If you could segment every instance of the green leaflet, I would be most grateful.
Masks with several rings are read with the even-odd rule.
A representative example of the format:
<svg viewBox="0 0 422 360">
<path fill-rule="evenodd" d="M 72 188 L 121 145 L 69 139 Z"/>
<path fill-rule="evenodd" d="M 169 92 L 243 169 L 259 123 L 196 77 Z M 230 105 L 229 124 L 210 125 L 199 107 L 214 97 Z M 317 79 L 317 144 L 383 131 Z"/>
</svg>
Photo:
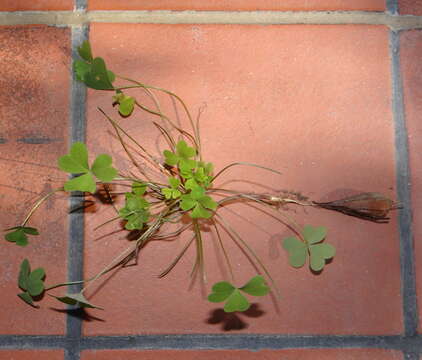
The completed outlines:
<svg viewBox="0 0 422 360">
<path fill-rule="evenodd" d="M 182 200 L 180 204 L 181 209 L 185 211 L 192 210 L 189 215 L 194 219 L 200 218 L 204 218 L 206 219 L 211 217 L 212 213 L 206 209 L 215 210 L 218 205 L 213 199 L 205 194 L 205 189 L 201 187 L 197 186 L 192 189 L 190 193 L 182 195 L 181 198 Z"/>
<path fill-rule="evenodd" d="M 91 168 L 89 167 L 88 160 L 88 152 L 85 144 L 76 141 L 71 148 L 69 154 L 63 156 L 58 159 L 58 166 L 63 171 L 75 174 L 82 174 L 67 181 L 64 185 L 64 191 L 80 191 L 94 193 L 96 190 L 96 183 L 94 176 L 103 182 L 111 182 L 117 175 L 117 170 L 111 166 L 112 162 L 112 158 L 106 154 L 100 154 L 94 161 Z"/>
<path fill-rule="evenodd" d="M 27 235 L 39 235 L 38 229 L 31 227 L 19 226 L 11 228 L 5 230 L 10 232 L 4 235 L 5 239 L 10 242 L 14 242 L 16 245 L 24 247 L 28 245 L 28 239 Z"/>
<path fill-rule="evenodd" d="M 20 270 L 18 280 L 18 286 L 25 292 L 17 294 L 21 299 L 30 305 L 34 306 L 33 302 L 34 298 L 40 295 L 44 292 L 45 286 L 44 287 L 45 270 L 42 268 L 37 268 L 31 272 L 29 261 L 26 259 L 24 259 L 20 266 Z"/>
<path fill-rule="evenodd" d="M 59 301 L 69 305 L 72 305 L 83 308 L 94 308 L 103 310 L 103 308 L 94 305 L 87 300 L 82 293 L 76 293 L 72 294 L 65 294 L 64 296 L 60 297 L 55 296 L 51 295 L 51 296 L 55 298 Z"/>
<path fill-rule="evenodd" d="M 132 185 L 132 191 L 130 194 L 129 192 L 125 194 L 126 199 L 124 207 L 119 210 L 119 215 L 122 219 L 126 220 L 125 228 L 128 230 L 141 230 L 148 221 L 150 216 L 148 209 L 149 209 L 150 204 L 143 196 L 146 190 L 145 184 L 134 182 Z"/>
</svg>

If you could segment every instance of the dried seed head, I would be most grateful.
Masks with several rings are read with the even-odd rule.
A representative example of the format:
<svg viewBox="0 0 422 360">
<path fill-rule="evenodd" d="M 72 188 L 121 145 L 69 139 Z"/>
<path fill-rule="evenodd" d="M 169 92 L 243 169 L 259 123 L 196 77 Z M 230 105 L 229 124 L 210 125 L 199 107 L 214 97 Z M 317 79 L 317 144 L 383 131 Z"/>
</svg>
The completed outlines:
<svg viewBox="0 0 422 360">
<path fill-rule="evenodd" d="M 398 208 L 397 203 L 379 193 L 363 193 L 339 200 L 324 203 L 314 202 L 315 205 L 319 207 L 344 213 L 345 214 L 367 220 L 377 222 L 388 222 L 389 218 L 387 217 L 389 212 L 390 211 Z"/>
</svg>

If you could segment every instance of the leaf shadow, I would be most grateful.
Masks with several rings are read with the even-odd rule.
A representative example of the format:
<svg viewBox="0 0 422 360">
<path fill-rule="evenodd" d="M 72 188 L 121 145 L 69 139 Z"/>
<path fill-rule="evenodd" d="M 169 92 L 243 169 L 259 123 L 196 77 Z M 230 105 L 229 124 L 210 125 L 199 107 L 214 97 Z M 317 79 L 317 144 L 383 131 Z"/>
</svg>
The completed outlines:
<svg viewBox="0 0 422 360">
<path fill-rule="evenodd" d="M 249 324 L 245 321 L 244 322 L 243 316 L 251 318 L 257 318 L 263 316 L 266 312 L 259 308 L 259 304 L 253 303 L 247 311 L 240 313 L 236 312 L 232 313 L 226 313 L 222 308 L 218 308 L 210 312 L 210 317 L 206 321 L 206 323 L 212 325 L 221 324 L 221 329 L 224 331 L 230 331 L 243 330 L 248 328 Z"/>
<path fill-rule="evenodd" d="M 94 316 L 90 315 L 84 308 L 62 309 L 50 307 L 51 310 L 68 315 L 72 318 L 78 319 L 84 321 L 90 322 L 95 321 L 105 322 L 105 320 L 101 318 Z"/>
</svg>

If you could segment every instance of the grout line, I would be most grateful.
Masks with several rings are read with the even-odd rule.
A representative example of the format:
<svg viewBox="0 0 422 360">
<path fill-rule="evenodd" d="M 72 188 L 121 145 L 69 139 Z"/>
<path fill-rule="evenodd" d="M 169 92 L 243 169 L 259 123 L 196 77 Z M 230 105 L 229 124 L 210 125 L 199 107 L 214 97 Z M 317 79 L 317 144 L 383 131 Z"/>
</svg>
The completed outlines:
<svg viewBox="0 0 422 360">
<path fill-rule="evenodd" d="M 147 335 L 125 336 L 94 336 L 81 338 L 77 349 L 70 348 L 65 337 L 55 336 L 36 336 L 0 335 L 0 349 L 53 349 L 66 347 L 66 353 L 75 356 L 76 350 L 79 357 L 79 350 L 113 350 L 118 349 L 161 350 L 165 349 L 184 350 L 202 350 L 235 349 L 256 351 L 263 349 L 269 349 L 273 350 L 284 349 L 335 348 L 339 349 L 356 348 L 375 348 L 401 351 L 409 356 L 422 352 L 422 336 L 405 337 L 397 335 L 385 336 L 356 336 L 352 335 L 344 336 L 328 335 L 324 336 L 318 335 L 305 336 L 301 335 L 245 335 L 189 334 L 187 335 Z M 77 356 L 69 359 L 80 359 Z"/>
<path fill-rule="evenodd" d="M 83 193 L 77 192 L 73 192 L 70 198 L 69 231 L 68 260 L 68 280 L 69 282 L 83 279 L 83 258 L 84 236 L 84 214 L 82 208 L 84 199 Z M 71 127 L 70 142 L 80 141 L 84 143 L 86 130 L 85 117 L 86 89 L 84 85 L 76 80 L 71 69 Z M 79 359 L 82 322 L 79 311 L 72 308 L 68 308 L 67 321 L 67 337 L 68 343 L 66 348 L 65 357 L 66 360 L 77 360 Z M 87 39 L 88 33 L 88 26 L 73 27 L 71 31 L 71 43 L 72 59 L 77 58 L 77 48 L 83 40 Z M 81 290 L 82 284 L 67 287 L 69 292 L 77 292 Z"/>
<path fill-rule="evenodd" d="M 398 0 L 386 0 L 386 7 L 387 11 L 389 14 L 398 15 Z"/>
<path fill-rule="evenodd" d="M 392 98 L 393 114 L 395 130 L 395 146 L 397 194 L 400 203 L 402 207 L 399 211 L 399 225 L 400 253 L 402 288 L 404 325 L 404 336 L 416 336 L 418 327 L 418 316 L 416 292 L 416 285 L 414 263 L 411 198 L 408 140 L 404 111 L 402 83 L 400 65 L 400 36 L 398 32 L 390 32 L 390 45 L 392 68 L 392 85 L 393 91 Z"/>
<path fill-rule="evenodd" d="M 418 29 L 422 28 L 422 16 L 406 15 L 400 16 L 382 12 L 348 11 L 314 11 L 306 12 L 300 11 L 296 12 L 288 11 L 243 11 L 239 12 L 229 11 L 87 11 L 42 11 L 0 12 L 0 25 L 10 25 L 43 24 L 55 26 L 72 26 L 86 24 L 93 22 L 120 23 L 146 23 L 169 24 L 252 24 L 268 25 L 307 24 L 351 24 L 384 25 L 389 27 L 393 30 Z M 393 9 L 392 4 L 389 9 Z"/>
<path fill-rule="evenodd" d="M 420 359 L 419 354 L 418 352 L 410 352 L 404 351 L 404 352 L 403 356 L 404 355 L 403 359 L 406 360 L 418 360 Z"/>
</svg>

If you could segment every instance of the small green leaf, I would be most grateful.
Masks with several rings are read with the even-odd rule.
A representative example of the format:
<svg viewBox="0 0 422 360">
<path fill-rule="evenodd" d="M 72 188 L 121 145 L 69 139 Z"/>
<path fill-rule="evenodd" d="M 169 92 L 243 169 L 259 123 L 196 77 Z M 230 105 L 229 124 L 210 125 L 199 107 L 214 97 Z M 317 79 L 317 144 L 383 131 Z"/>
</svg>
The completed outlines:
<svg viewBox="0 0 422 360">
<path fill-rule="evenodd" d="M 233 292 L 236 288 L 231 284 L 229 282 L 223 281 L 221 282 L 215 283 L 212 288 L 212 292 L 208 297 L 208 301 L 216 303 L 221 302 L 226 300 Z"/>
<path fill-rule="evenodd" d="M 44 290 L 44 285 L 43 281 L 36 279 L 32 279 L 31 281 L 31 276 L 28 280 L 28 286 L 27 290 L 28 292 L 32 297 L 40 295 Z"/>
<path fill-rule="evenodd" d="M 33 302 L 32 298 L 28 292 L 22 292 L 24 293 L 20 293 L 16 295 L 23 300 L 23 301 L 32 306 L 35 306 Z"/>
<path fill-rule="evenodd" d="M 145 194 L 147 188 L 146 184 L 138 182 L 133 182 L 132 185 L 132 192 L 137 195 L 141 195 L 140 196 Z"/>
<path fill-rule="evenodd" d="M 168 150 L 164 150 L 163 155 L 164 153 L 165 159 L 165 163 L 168 165 L 173 166 L 177 165 L 179 159 L 177 155 L 172 152 Z"/>
<path fill-rule="evenodd" d="M 197 202 L 187 195 L 182 195 L 182 200 L 180 204 L 181 209 L 185 211 L 192 209 L 196 204 Z"/>
<path fill-rule="evenodd" d="M 249 280 L 249 282 L 239 289 L 251 295 L 256 296 L 263 296 L 268 294 L 270 290 L 265 281 L 263 277 L 258 275 Z"/>
<path fill-rule="evenodd" d="M 39 231 L 35 228 L 31 227 L 21 227 L 21 228 L 24 232 L 24 233 L 32 235 L 39 235 Z"/>
<path fill-rule="evenodd" d="M 177 189 L 180 185 L 180 180 L 176 178 L 172 177 L 168 178 L 170 186 L 174 189 Z"/>
<path fill-rule="evenodd" d="M 303 232 L 303 235 L 308 244 L 315 244 L 322 241 L 326 237 L 327 233 L 327 229 L 324 227 L 313 227 L 309 225 L 305 225 Z"/>
<path fill-rule="evenodd" d="M 20 266 L 20 270 L 18 280 L 18 286 L 23 290 L 27 290 L 27 286 L 28 280 L 30 273 L 30 265 L 28 260 L 26 259 L 24 259 L 21 264 Z"/>
<path fill-rule="evenodd" d="M 296 268 L 302 267 L 305 263 L 308 255 L 307 245 L 295 237 L 289 237 L 283 240 L 283 248 L 288 252 L 289 256 L 289 261 L 290 265 Z"/>
<path fill-rule="evenodd" d="M 177 144 L 176 147 L 177 153 L 181 158 L 188 159 L 195 156 L 196 154 L 196 152 L 194 148 L 188 146 L 184 140 L 180 140 Z"/>
<path fill-rule="evenodd" d="M 107 74 L 109 79 L 111 83 L 115 81 L 116 76 L 115 75 L 112 71 L 108 70 L 107 69 Z"/>
<path fill-rule="evenodd" d="M 123 116 L 128 116 L 133 112 L 134 108 L 135 100 L 133 97 L 129 96 L 124 96 L 124 98 L 120 101 L 119 106 L 119 113 Z"/>
<path fill-rule="evenodd" d="M 83 82 L 87 73 L 91 70 L 91 64 L 88 64 L 87 62 L 79 60 L 75 60 L 73 63 L 73 69 L 76 76 L 76 79 Z"/>
<path fill-rule="evenodd" d="M 38 280 L 42 280 L 45 276 L 45 270 L 42 268 L 37 268 L 30 273 L 29 277 L 29 281 Z"/>
<path fill-rule="evenodd" d="M 190 217 L 193 219 L 197 219 L 202 218 L 207 219 L 211 218 L 212 214 L 212 213 L 208 211 L 199 203 L 197 203 L 193 210 L 190 214 Z"/>
<path fill-rule="evenodd" d="M 103 59 L 98 57 L 93 59 L 91 68 L 89 72 L 85 74 L 84 81 L 87 86 L 94 89 L 101 90 L 110 90 L 114 89 L 112 83 L 112 79 L 114 74 L 110 74 L 106 67 L 105 63 Z"/>
<path fill-rule="evenodd" d="M 54 297 L 58 300 L 66 304 L 71 305 L 75 305 L 79 307 L 94 308 L 95 308 L 103 310 L 103 308 L 96 306 L 92 304 L 86 299 L 82 293 L 78 293 L 74 294 L 65 294 L 65 296 L 61 297 L 52 296 Z"/>
<path fill-rule="evenodd" d="M 249 302 L 244 295 L 240 293 L 239 289 L 235 289 L 230 296 L 227 301 L 224 307 L 224 311 L 229 313 L 232 312 L 238 311 L 242 312 L 247 310 L 250 306 Z"/>
<path fill-rule="evenodd" d="M 64 190 L 67 191 L 78 191 L 94 193 L 96 189 L 96 184 L 91 174 L 89 173 L 85 174 L 67 181 L 64 185 Z"/>
<path fill-rule="evenodd" d="M 88 62 L 91 62 L 93 59 L 90 44 L 88 41 L 84 41 L 81 46 L 77 48 L 79 56 L 83 59 Z"/>
<path fill-rule="evenodd" d="M 95 176 L 100 180 L 104 182 L 109 182 L 111 181 L 117 176 L 118 172 L 115 168 L 111 167 L 112 162 L 112 158 L 109 155 L 105 154 L 100 154 L 102 155 L 98 155 L 96 159 L 95 159 L 91 169 Z"/>
</svg>

